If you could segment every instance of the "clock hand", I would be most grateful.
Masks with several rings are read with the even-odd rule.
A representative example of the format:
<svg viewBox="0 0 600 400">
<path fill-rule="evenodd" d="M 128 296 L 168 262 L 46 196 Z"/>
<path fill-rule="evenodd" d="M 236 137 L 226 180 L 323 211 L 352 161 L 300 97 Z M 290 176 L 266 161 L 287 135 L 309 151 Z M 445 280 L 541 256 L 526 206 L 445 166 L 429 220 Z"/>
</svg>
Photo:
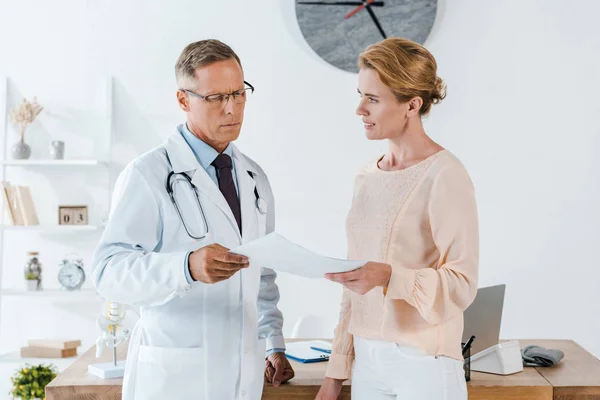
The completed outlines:
<svg viewBox="0 0 600 400">
<path fill-rule="evenodd" d="M 364 3 L 364 2 L 358 7 L 345 16 L 345 20 L 349 18 L 365 7 L 368 3 L 369 4 L 373 2 L 373 0 L 367 0 L 367 3 Z"/>
<path fill-rule="evenodd" d="M 298 1 L 297 4 L 308 5 L 353 5 L 357 6 L 365 4 L 359 1 L 344 1 L 328 2 L 306 1 Z M 369 4 L 372 6 L 381 7 L 385 5 L 385 1 L 373 1 L 373 2 Z"/>
<path fill-rule="evenodd" d="M 387 37 L 377 18 L 374 13 L 370 8 L 368 4 L 366 7 L 366 8 L 382 36 L 385 40 Z"/>
</svg>

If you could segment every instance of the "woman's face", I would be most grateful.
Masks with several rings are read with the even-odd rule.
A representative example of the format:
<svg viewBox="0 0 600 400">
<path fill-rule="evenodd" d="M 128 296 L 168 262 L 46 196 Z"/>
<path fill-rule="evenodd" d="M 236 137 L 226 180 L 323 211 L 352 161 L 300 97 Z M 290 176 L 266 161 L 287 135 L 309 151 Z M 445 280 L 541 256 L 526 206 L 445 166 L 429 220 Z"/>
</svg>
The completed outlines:
<svg viewBox="0 0 600 400">
<path fill-rule="evenodd" d="M 359 70 L 358 81 L 358 90 L 361 100 L 356 110 L 356 114 L 362 117 L 367 138 L 371 140 L 392 139 L 401 136 L 405 129 L 408 118 L 407 114 L 409 110 L 409 103 L 400 103 L 389 88 L 380 80 L 375 70 L 368 68 L 363 68 Z"/>
</svg>

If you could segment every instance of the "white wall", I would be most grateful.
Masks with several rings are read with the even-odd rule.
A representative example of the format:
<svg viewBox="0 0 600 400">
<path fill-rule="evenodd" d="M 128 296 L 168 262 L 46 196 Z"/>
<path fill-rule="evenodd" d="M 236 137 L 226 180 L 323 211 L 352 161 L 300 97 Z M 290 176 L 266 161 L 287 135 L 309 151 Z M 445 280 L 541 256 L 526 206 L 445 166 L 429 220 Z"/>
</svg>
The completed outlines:
<svg viewBox="0 0 600 400">
<path fill-rule="evenodd" d="M 161 142 L 183 117 L 175 105 L 173 64 L 183 47 L 191 41 L 212 37 L 228 42 L 241 56 L 247 80 L 258 88 L 247 108 L 246 119 L 239 147 L 263 166 L 270 178 L 277 200 L 277 230 L 316 252 L 343 258 L 346 252 L 344 223 L 356 170 L 385 150 L 385 143 L 367 143 L 354 110 L 357 104 L 356 75 L 336 70 L 318 59 L 304 43 L 294 19 L 293 0 L 148 1 L 0 0 L 0 76 L 10 77 L 9 98 L 38 95 L 47 110 L 31 128 L 27 139 L 40 143 L 39 157 L 50 137 L 66 134 L 68 157 L 77 146 L 93 153 L 92 141 L 101 142 L 104 131 L 105 81 L 111 74 L 115 79 L 113 116 L 116 170 L 140 153 Z M 501 335 L 505 338 L 572 338 L 600 357 L 600 274 L 597 251 L 600 238 L 599 184 L 600 106 L 596 96 L 600 87 L 600 34 L 592 28 L 600 11 L 599 2 L 440 0 L 438 18 L 426 46 L 437 56 L 440 74 L 448 83 L 448 98 L 434 109 L 426 124 L 429 134 L 463 160 L 475 183 L 480 214 L 481 236 L 480 286 L 507 283 L 507 294 Z M 75 333 L 93 340 L 93 321 L 57 311 L 48 313 L 31 301 L 13 298 L 2 301 L 1 348 L 14 348 L 36 333 L 31 321 L 61 320 L 64 337 Z M 337 316 L 340 288 L 326 281 L 310 281 L 281 274 L 280 279 L 286 336 L 301 313 Z M 4 240 L 13 251 L 4 258 L 3 288 L 19 285 L 24 252 L 33 246 L 40 248 L 52 282 L 52 267 L 67 250 L 59 239 L 9 233 Z M 44 175 L 26 177 L 17 171 L 14 179 L 38 180 L 54 199 L 71 199 L 90 187 L 100 196 L 107 179 L 103 172 L 89 172 L 90 184 L 61 185 L 56 191 Z M 73 244 L 88 260 L 99 234 L 88 234 Z M 97 219 L 104 203 L 98 199 L 93 210 Z M 57 308 L 44 302 L 44 310 Z M 11 129 L 9 143 L 17 138 Z"/>
</svg>

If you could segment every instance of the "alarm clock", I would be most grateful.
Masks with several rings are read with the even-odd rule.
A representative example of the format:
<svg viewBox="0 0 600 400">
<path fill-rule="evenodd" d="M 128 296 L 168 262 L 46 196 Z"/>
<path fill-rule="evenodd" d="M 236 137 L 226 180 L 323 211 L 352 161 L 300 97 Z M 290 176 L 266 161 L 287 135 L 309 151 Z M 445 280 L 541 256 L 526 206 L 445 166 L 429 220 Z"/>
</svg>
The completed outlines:
<svg viewBox="0 0 600 400">
<path fill-rule="evenodd" d="M 82 259 L 73 257 L 69 258 L 67 257 L 61 262 L 58 274 L 58 280 L 64 290 L 79 290 L 85 281 L 85 274 Z"/>
</svg>

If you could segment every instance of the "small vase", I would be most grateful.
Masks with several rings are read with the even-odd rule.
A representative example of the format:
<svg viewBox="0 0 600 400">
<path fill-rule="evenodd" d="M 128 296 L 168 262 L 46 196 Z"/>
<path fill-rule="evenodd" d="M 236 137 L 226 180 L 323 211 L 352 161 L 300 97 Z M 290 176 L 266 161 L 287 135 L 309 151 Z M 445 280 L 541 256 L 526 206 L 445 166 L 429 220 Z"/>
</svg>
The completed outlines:
<svg viewBox="0 0 600 400">
<path fill-rule="evenodd" d="M 25 143 L 23 137 L 21 137 L 21 140 L 13 145 L 11 149 L 11 154 L 13 159 L 21 160 L 28 159 L 30 159 L 29 158 L 31 154 L 31 149 L 29 145 Z"/>
</svg>

